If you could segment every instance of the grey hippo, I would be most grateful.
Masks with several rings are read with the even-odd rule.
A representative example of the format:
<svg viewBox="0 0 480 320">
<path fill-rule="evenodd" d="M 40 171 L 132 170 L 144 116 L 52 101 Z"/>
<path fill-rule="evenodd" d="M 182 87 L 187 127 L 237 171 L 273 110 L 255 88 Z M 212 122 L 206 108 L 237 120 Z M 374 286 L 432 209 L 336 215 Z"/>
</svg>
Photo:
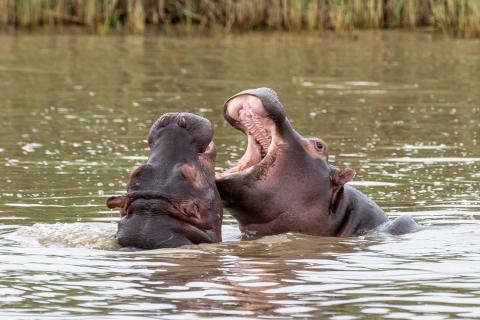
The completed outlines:
<svg viewBox="0 0 480 320">
<path fill-rule="evenodd" d="M 235 166 L 217 174 L 216 181 L 224 206 L 240 224 L 240 230 L 246 235 L 270 235 L 288 232 L 296 232 L 324 236 L 348 236 L 361 235 L 377 228 L 392 234 L 402 234 L 419 230 L 420 226 L 408 216 L 402 216 L 391 222 L 381 208 L 364 194 L 347 184 L 355 175 L 355 170 L 348 168 L 340 169 L 328 163 L 328 150 L 325 142 L 317 138 L 303 138 L 292 126 L 286 116 L 286 112 L 276 92 L 269 88 L 257 88 L 243 91 L 229 98 L 224 105 L 224 117 L 229 124 L 246 135 L 248 142 L 245 153 Z"/>
<path fill-rule="evenodd" d="M 121 218 L 116 236 L 120 246 L 146 249 L 164 248 L 192 244 L 221 242 L 221 229 L 223 209 L 215 181 L 214 163 L 217 151 L 213 142 L 213 126 L 207 119 L 188 113 L 167 113 L 160 117 L 151 127 L 148 137 L 150 152 L 148 162 L 131 170 L 126 194 L 109 198 L 106 205 L 110 208 L 120 208 Z"/>
</svg>

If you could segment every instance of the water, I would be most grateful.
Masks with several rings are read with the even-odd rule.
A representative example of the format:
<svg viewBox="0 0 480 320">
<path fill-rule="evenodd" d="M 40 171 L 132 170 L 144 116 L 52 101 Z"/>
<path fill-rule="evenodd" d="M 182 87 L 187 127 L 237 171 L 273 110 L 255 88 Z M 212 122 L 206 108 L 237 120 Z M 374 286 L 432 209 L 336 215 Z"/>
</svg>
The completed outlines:
<svg viewBox="0 0 480 320">
<path fill-rule="evenodd" d="M 480 318 L 480 143 L 480 40 L 450 40 L 428 34 L 396 32 L 364 32 L 353 36 L 328 34 L 323 36 L 260 34 L 219 38 L 111 37 L 54 35 L 0 36 L 0 319 L 86 318 L 121 319 L 148 318 L 179 319 L 210 318 L 237 319 L 253 318 L 414 319 Z M 105 197 L 125 191 L 128 171 L 147 156 L 146 136 L 151 123 L 166 111 L 189 111 L 208 117 L 215 125 L 219 170 L 232 164 L 243 152 L 245 137 L 222 121 L 222 101 L 242 89 L 265 85 L 278 90 L 293 125 L 305 136 L 321 136 L 329 145 L 332 162 L 341 167 L 350 166 L 358 172 L 353 184 L 376 201 L 392 218 L 407 212 L 429 229 L 405 236 L 374 235 L 358 238 L 324 238 L 293 234 L 267 237 L 252 241 L 240 241 L 234 218 L 225 214 L 224 243 L 183 248 L 130 253 L 120 252 L 113 238 L 119 213 L 105 209 Z"/>
</svg>

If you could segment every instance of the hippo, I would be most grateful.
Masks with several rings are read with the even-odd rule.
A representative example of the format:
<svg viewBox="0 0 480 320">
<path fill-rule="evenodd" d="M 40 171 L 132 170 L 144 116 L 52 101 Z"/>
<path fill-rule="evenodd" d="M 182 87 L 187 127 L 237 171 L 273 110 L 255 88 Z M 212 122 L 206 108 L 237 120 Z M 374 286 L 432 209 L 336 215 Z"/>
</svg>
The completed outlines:
<svg viewBox="0 0 480 320">
<path fill-rule="evenodd" d="M 126 194 L 107 198 L 107 208 L 120 208 L 121 217 L 116 235 L 117 240 L 122 247 L 146 249 L 169 248 L 192 244 L 220 242 L 223 208 L 215 182 L 214 164 L 216 156 L 216 148 L 213 142 L 213 126 L 207 119 L 190 113 L 165 113 L 151 127 L 148 137 L 150 152 L 147 163 L 134 168 L 130 174 Z"/>
<path fill-rule="evenodd" d="M 339 169 L 328 162 L 328 145 L 320 138 L 303 138 L 292 126 L 286 116 L 286 112 L 276 92 L 269 88 L 258 88 L 243 91 L 231 97 L 224 103 L 224 117 L 229 124 L 245 134 L 248 142 L 246 151 L 236 165 L 216 175 L 216 182 L 224 206 L 239 223 L 240 231 L 246 236 L 250 235 L 259 236 L 293 232 L 324 236 L 354 236 L 361 235 L 380 227 L 387 233 L 400 234 L 416 231 L 420 227 L 408 216 L 403 216 L 391 222 L 381 208 L 365 195 L 351 186 L 346 184 L 355 177 L 355 171 L 350 168 Z"/>
</svg>

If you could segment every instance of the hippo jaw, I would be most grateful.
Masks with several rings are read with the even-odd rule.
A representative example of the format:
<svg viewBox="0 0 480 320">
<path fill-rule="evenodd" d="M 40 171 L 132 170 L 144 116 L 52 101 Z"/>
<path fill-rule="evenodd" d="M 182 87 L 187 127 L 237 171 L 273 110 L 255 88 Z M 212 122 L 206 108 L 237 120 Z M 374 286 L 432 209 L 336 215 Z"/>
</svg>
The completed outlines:
<svg viewBox="0 0 480 320">
<path fill-rule="evenodd" d="M 225 179 L 250 175 L 258 175 L 259 171 L 263 171 L 274 162 L 279 149 L 288 149 L 293 145 L 299 146 L 313 158 L 328 160 L 328 152 L 327 145 L 322 139 L 316 138 L 303 139 L 291 126 L 286 116 L 285 110 L 274 91 L 268 88 L 261 88 L 252 90 L 247 90 L 233 96 L 224 105 L 224 116 L 227 122 L 235 128 L 243 132 L 247 137 L 247 147 L 244 154 L 235 165 L 216 175 L 217 182 Z"/>
<path fill-rule="evenodd" d="M 227 169 L 216 176 L 217 180 L 226 179 L 233 175 L 246 175 L 259 168 L 266 162 L 271 161 L 278 147 L 285 143 L 283 139 L 276 122 L 285 120 L 281 118 L 274 121 L 269 114 L 258 97 L 246 94 L 234 98 L 226 103 L 225 108 L 225 118 L 231 125 L 244 133 L 247 137 L 247 147 L 245 153 L 233 167 Z"/>
<path fill-rule="evenodd" d="M 115 199 L 110 198 L 109 202 L 122 200 L 121 217 L 116 236 L 118 243 L 123 247 L 146 249 L 154 249 L 206 242 L 213 242 L 220 241 L 217 236 L 215 228 L 212 228 L 211 221 L 207 221 L 201 214 L 199 208 L 203 204 L 189 199 L 174 199 L 170 195 L 159 192 L 139 192 L 130 192 Z"/>
<path fill-rule="evenodd" d="M 110 208 L 120 208 L 121 218 L 116 237 L 121 246 L 148 249 L 175 247 L 186 244 L 221 241 L 221 230 L 222 210 L 221 203 L 214 179 L 214 163 L 217 151 L 213 142 L 213 126 L 207 119 L 188 113 L 166 113 L 153 124 L 148 137 L 150 153 L 147 163 L 134 168 L 130 175 L 126 194 L 109 198 L 106 205 Z"/>
</svg>

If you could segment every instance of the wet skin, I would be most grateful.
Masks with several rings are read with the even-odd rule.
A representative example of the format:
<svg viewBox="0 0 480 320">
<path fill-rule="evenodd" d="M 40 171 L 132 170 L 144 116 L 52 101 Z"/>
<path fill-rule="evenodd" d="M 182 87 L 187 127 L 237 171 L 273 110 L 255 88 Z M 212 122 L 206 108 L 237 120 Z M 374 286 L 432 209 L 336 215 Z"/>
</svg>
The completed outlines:
<svg viewBox="0 0 480 320">
<path fill-rule="evenodd" d="M 217 175 L 216 180 L 224 207 L 237 219 L 244 234 L 265 235 L 294 232 L 325 236 L 349 236 L 363 234 L 380 226 L 387 232 L 394 234 L 400 234 L 418 230 L 418 226 L 409 216 L 401 217 L 392 222 L 388 222 L 388 217 L 373 201 L 351 186 L 346 185 L 355 175 L 355 171 L 349 168 L 340 170 L 328 163 L 328 148 L 324 141 L 317 138 L 305 139 L 295 131 L 286 117 L 285 109 L 279 100 L 276 92 L 268 88 L 259 88 L 240 92 L 226 101 L 224 108 L 224 115 L 229 124 L 246 134 L 248 141 L 246 152 L 235 166 Z"/>
<path fill-rule="evenodd" d="M 120 246 L 146 249 L 165 248 L 191 244 L 221 242 L 222 205 L 214 180 L 214 164 L 216 156 L 216 150 L 212 140 L 213 136 L 213 126 L 207 119 L 188 113 L 166 113 L 153 124 L 148 137 L 150 153 L 147 163 L 133 169 L 130 175 L 126 194 L 109 198 L 106 205 L 110 208 L 120 208 L 121 218 L 116 236 Z"/>
</svg>

